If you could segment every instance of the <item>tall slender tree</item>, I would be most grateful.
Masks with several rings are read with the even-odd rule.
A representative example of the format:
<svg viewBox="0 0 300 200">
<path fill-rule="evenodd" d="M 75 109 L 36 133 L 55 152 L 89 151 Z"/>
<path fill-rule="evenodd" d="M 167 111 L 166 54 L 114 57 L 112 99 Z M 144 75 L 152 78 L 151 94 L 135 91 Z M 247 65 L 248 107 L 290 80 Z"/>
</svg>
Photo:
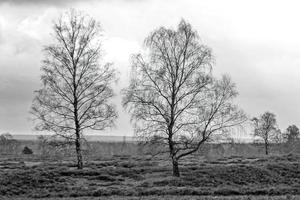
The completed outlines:
<svg viewBox="0 0 300 200">
<path fill-rule="evenodd" d="M 154 141 L 166 147 L 172 162 L 174 176 L 180 176 L 179 167 L 179 160 L 183 157 L 191 154 L 197 151 L 201 145 L 211 138 L 215 133 L 222 133 L 223 130 L 241 123 L 245 120 L 245 114 L 232 104 L 232 101 L 237 94 L 235 86 L 228 76 L 223 76 L 221 80 L 214 79 L 211 74 L 212 60 L 213 62 L 211 51 L 208 47 L 202 44 L 196 31 L 192 29 L 190 24 L 182 20 L 179 24 L 177 30 L 168 29 L 164 27 L 157 29 L 148 36 L 145 41 L 146 51 L 145 55 L 138 54 L 133 57 L 132 68 L 132 76 L 130 86 L 124 90 L 123 106 L 131 113 L 135 128 L 135 133 L 143 139 Z"/>
<path fill-rule="evenodd" d="M 77 166 L 80 170 L 83 167 L 81 143 L 85 129 L 102 130 L 113 125 L 117 115 L 114 107 L 109 101 L 114 95 L 111 85 L 116 77 L 115 71 L 110 63 L 100 64 L 101 53 L 100 36 L 101 31 L 100 26 L 95 20 L 74 10 L 72 10 L 62 16 L 53 26 L 55 43 L 47 46 L 44 48 L 45 56 L 41 69 L 42 73 L 41 79 L 42 83 L 42 88 L 36 91 L 36 96 L 33 101 L 31 112 L 35 116 L 37 130 L 53 132 L 58 135 L 74 142 L 77 156 Z"/>
</svg>

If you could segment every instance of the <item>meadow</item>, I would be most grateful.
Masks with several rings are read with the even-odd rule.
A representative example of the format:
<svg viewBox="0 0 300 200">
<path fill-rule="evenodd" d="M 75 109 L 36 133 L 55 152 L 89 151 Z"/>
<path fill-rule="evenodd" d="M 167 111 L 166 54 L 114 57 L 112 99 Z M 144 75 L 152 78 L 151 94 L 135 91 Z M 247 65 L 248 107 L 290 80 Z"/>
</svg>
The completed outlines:
<svg viewBox="0 0 300 200">
<path fill-rule="evenodd" d="M 273 152 L 278 152 L 268 156 L 262 155 L 263 147 L 259 145 L 249 144 L 209 144 L 197 154 L 186 158 L 180 162 L 181 178 L 172 178 L 172 169 L 167 156 L 158 156 L 154 157 L 147 153 L 147 148 L 134 143 L 101 143 L 97 142 L 91 143 L 85 154 L 85 166 L 83 170 L 77 170 L 72 153 L 66 156 L 67 150 L 60 149 L 55 155 L 54 151 L 42 149 L 36 141 L 23 141 L 17 150 L 27 146 L 33 150 L 34 154 L 26 155 L 19 153 L 2 154 L 0 160 L 0 196 L 9 199 L 30 199 L 35 198 L 56 199 L 193 199 L 218 199 L 254 200 L 300 199 L 300 156 L 297 152 L 287 153 L 277 146 L 273 146 Z M 252 153 L 249 149 L 253 149 Z"/>
</svg>

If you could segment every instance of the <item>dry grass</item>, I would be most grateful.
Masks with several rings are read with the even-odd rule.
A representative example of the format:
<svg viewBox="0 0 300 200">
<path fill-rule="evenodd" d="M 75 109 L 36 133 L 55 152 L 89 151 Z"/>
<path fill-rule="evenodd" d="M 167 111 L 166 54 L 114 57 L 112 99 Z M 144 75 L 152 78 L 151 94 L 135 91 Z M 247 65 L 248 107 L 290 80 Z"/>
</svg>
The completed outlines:
<svg viewBox="0 0 300 200">
<path fill-rule="evenodd" d="M 93 197 L 109 197 L 112 199 L 140 199 L 135 196 L 144 196 L 144 199 L 153 199 L 158 198 L 171 199 L 175 196 L 179 196 L 190 199 L 184 196 L 192 195 L 194 199 L 209 199 L 211 195 L 216 196 L 227 196 L 238 195 L 237 199 L 265 199 L 265 197 L 258 197 L 261 195 L 266 196 L 270 195 L 276 199 L 278 195 L 300 195 L 300 157 L 295 155 L 281 156 L 276 156 L 257 158 L 230 157 L 209 161 L 202 160 L 197 157 L 193 157 L 187 158 L 181 162 L 181 166 L 182 178 L 173 178 L 171 172 L 171 167 L 165 158 L 158 158 L 153 160 L 140 157 L 122 156 L 115 156 L 105 159 L 97 159 L 88 162 L 83 170 L 77 170 L 72 161 L 59 162 L 49 161 L 42 162 L 34 155 L 31 157 L 20 157 L 5 159 L 0 162 L 0 196 L 7 197 L 11 199 L 18 197 L 25 198 L 50 198 L 85 197 L 90 200 Z M 284 196 L 285 199 L 294 198 L 293 196 Z M 196 198 L 199 194 L 206 197 Z M 254 198 L 244 195 L 254 195 Z"/>
<path fill-rule="evenodd" d="M 88 197 L 68 198 L 60 198 L 60 200 L 156 200 L 160 199 L 167 200 L 299 200 L 300 196 L 284 195 L 286 196 L 271 196 L 273 197 L 267 196 L 228 196 L 224 197 L 214 196 L 173 196 L 167 195 L 165 196 L 155 196 L 129 197 L 120 196 L 100 197 Z M 32 198 L 13 198 L 16 200 L 32 200 Z M 58 198 L 42 198 L 45 200 L 55 200 Z"/>
</svg>

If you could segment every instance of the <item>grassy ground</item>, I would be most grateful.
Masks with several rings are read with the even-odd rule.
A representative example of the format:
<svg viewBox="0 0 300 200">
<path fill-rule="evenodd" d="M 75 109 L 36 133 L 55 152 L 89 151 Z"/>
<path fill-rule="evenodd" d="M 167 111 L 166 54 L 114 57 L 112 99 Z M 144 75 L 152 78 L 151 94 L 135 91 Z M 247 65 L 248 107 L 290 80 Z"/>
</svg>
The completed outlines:
<svg viewBox="0 0 300 200">
<path fill-rule="evenodd" d="M 93 197 L 101 197 L 106 196 L 102 199 L 158 199 L 162 197 L 165 199 L 176 199 L 175 196 L 181 196 L 180 199 L 228 199 L 224 197 L 215 198 L 209 196 L 227 196 L 238 195 L 237 199 L 269 199 L 264 197 L 258 197 L 269 195 L 274 196 L 270 199 L 298 199 L 297 196 L 289 196 L 292 195 L 300 195 L 300 157 L 295 155 L 288 155 L 284 156 L 275 156 L 256 158 L 229 157 L 210 161 L 206 161 L 196 157 L 188 158 L 182 161 L 180 166 L 182 175 L 180 178 L 173 178 L 171 172 L 171 167 L 166 159 L 158 158 L 152 160 L 140 157 L 120 156 L 115 156 L 105 159 L 97 159 L 88 162 L 83 170 L 77 170 L 73 163 L 69 161 L 61 162 L 48 161 L 40 162 L 39 158 L 34 156 L 14 158 L 2 158 L 0 161 L 0 196 L 12 199 L 18 197 L 22 199 L 27 198 L 46 198 L 87 197 L 79 199 L 90 199 Z M 205 197 L 196 197 L 200 195 Z M 286 195 L 281 198 L 280 195 Z M 135 196 L 144 196 L 142 198 Z M 186 196 L 194 196 L 190 198 Z"/>
<path fill-rule="evenodd" d="M 103 197 L 84 197 L 64 198 L 60 198 L 60 200 L 158 200 L 162 199 L 167 200 L 299 200 L 300 196 L 284 195 L 286 196 L 227 196 L 223 197 L 217 196 L 173 196 L 168 195 L 164 196 L 152 196 L 132 197 L 117 196 Z M 17 198 L 14 200 L 32 200 L 32 198 L 28 199 L 29 198 Z M 42 198 L 45 200 L 55 200 L 58 198 Z"/>
</svg>

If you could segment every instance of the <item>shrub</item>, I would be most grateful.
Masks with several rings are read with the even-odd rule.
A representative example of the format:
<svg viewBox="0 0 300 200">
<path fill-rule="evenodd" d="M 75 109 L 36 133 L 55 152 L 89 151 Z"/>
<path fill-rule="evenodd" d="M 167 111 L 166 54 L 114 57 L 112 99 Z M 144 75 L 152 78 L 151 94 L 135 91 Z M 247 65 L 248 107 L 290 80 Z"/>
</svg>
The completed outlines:
<svg viewBox="0 0 300 200">
<path fill-rule="evenodd" d="M 33 154 L 32 148 L 31 150 L 29 147 L 25 146 L 22 152 L 24 154 Z"/>
</svg>

